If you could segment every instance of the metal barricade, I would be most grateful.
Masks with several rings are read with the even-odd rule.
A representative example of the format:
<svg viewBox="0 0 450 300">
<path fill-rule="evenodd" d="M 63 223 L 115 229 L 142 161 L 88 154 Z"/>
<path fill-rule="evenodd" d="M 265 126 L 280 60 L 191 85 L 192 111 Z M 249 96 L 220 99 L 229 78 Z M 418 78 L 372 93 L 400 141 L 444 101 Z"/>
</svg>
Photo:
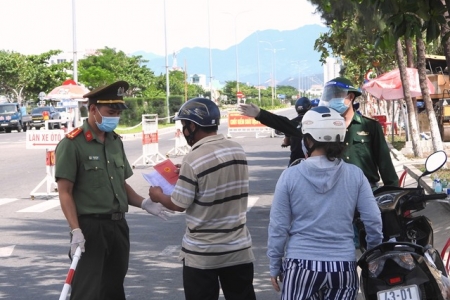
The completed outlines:
<svg viewBox="0 0 450 300">
<path fill-rule="evenodd" d="M 175 156 L 179 156 L 187 154 L 190 150 L 192 148 L 188 145 L 186 140 L 182 132 L 183 130 L 181 120 L 177 120 L 176 122 L 175 120 L 175 130 L 176 128 L 175 135 L 175 144 L 174 148 L 173 148 L 166 153 L 166 157 L 169 157 L 170 155 Z"/>
<path fill-rule="evenodd" d="M 158 114 L 146 114 L 142 116 L 142 141 L 143 153 L 132 165 L 133 169 L 137 166 L 153 166 L 167 158 L 159 152 L 158 137 Z M 141 163 L 138 162 L 141 161 Z"/>
</svg>

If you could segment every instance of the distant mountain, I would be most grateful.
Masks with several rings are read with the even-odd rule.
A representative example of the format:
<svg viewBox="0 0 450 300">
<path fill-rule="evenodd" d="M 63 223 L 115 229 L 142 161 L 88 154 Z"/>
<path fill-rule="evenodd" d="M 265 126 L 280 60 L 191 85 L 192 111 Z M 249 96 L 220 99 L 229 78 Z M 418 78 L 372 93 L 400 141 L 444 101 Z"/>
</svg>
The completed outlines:
<svg viewBox="0 0 450 300">
<path fill-rule="evenodd" d="M 323 84 L 323 67 L 319 61 L 320 54 L 314 50 L 315 40 L 328 29 L 318 25 L 307 25 L 294 30 L 283 31 L 273 30 L 260 31 L 249 36 L 238 44 L 239 81 L 253 85 L 258 85 L 260 76 L 261 85 L 271 86 L 271 71 L 274 66 L 277 85 L 289 85 L 308 89 L 311 84 Z M 223 82 L 236 80 L 236 48 L 233 46 L 225 50 L 211 49 L 213 78 Z M 183 68 L 186 61 L 189 76 L 196 74 L 205 74 L 209 79 L 209 48 L 194 47 L 196 48 L 183 48 L 176 54 L 177 66 Z M 147 65 L 156 75 L 165 74 L 165 57 L 141 51 L 131 54 L 140 56 L 149 61 Z M 170 69 L 173 64 L 173 53 L 168 56 Z M 259 50 L 259 75 L 258 72 L 258 46 Z M 271 63 L 275 57 L 275 63 Z"/>
</svg>

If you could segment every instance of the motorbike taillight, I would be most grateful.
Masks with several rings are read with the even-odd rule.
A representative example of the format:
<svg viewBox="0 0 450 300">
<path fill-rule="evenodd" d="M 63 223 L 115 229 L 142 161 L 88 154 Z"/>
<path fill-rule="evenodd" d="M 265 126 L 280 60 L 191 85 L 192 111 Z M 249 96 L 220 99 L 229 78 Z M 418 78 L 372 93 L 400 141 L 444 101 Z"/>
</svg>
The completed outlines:
<svg viewBox="0 0 450 300">
<path fill-rule="evenodd" d="M 414 260 L 410 253 L 400 252 L 395 253 L 388 253 L 380 256 L 367 263 L 368 265 L 369 277 L 378 277 L 383 270 L 385 264 L 387 260 L 391 260 L 395 262 L 399 266 L 403 268 L 408 270 L 412 270 L 415 265 Z"/>
<path fill-rule="evenodd" d="M 388 281 L 390 285 L 395 285 L 401 283 L 402 283 L 403 280 L 402 277 L 391 277 L 393 278 L 389 278 Z"/>
</svg>

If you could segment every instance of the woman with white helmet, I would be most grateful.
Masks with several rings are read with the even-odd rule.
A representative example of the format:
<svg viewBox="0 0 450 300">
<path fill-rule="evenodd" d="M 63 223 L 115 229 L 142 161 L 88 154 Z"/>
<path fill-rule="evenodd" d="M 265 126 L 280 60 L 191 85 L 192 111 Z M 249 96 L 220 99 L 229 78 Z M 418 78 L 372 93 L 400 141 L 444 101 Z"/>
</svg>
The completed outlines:
<svg viewBox="0 0 450 300">
<path fill-rule="evenodd" d="M 380 212 L 373 196 L 370 185 L 360 168 L 344 162 L 340 157 L 344 149 L 343 143 L 346 130 L 344 118 L 334 110 L 322 106 L 313 108 L 304 115 L 302 122 L 303 148 L 307 158 L 299 164 L 284 170 L 277 183 L 270 214 L 268 245 L 267 253 L 270 261 L 270 272 L 272 284 L 275 290 L 282 291 L 281 299 L 356 299 L 359 287 L 355 250 L 353 240 L 353 219 L 355 211 L 359 211 L 362 220 L 368 233 L 366 238 L 369 249 L 382 242 L 382 225 Z"/>
</svg>

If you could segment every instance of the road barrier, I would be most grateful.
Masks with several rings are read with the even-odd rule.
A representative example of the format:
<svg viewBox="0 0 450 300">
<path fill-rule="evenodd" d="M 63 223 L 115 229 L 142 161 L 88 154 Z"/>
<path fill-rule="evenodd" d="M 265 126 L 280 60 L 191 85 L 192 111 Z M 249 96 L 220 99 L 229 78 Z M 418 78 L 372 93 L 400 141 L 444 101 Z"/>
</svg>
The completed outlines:
<svg viewBox="0 0 450 300">
<path fill-rule="evenodd" d="M 31 191 L 30 195 L 32 200 L 37 196 L 57 196 L 57 185 L 55 179 L 55 165 L 56 161 L 55 156 L 55 149 L 60 140 L 64 137 L 64 130 L 30 130 L 26 132 L 26 149 L 46 149 L 46 154 L 45 158 L 46 160 L 46 175 L 42 181 Z M 45 183 L 46 187 L 46 192 L 37 192 Z"/>
<path fill-rule="evenodd" d="M 183 131 L 183 127 L 181 121 L 182 120 L 178 120 L 176 121 L 175 122 L 175 144 L 174 148 L 173 148 L 166 153 L 166 157 L 168 157 L 171 155 L 175 156 L 184 155 L 188 153 L 189 152 L 191 147 L 187 144 L 187 142 L 182 132 Z"/>
<path fill-rule="evenodd" d="M 258 138 L 260 133 L 267 132 L 273 138 L 275 135 L 275 130 L 262 124 L 254 118 L 242 115 L 238 112 L 228 112 L 228 138 L 232 137 L 231 132 L 255 132 L 255 137 Z"/>
<path fill-rule="evenodd" d="M 158 114 L 143 114 L 142 117 L 142 141 L 143 153 L 132 165 L 133 169 L 137 166 L 153 166 L 167 158 L 159 152 L 158 137 Z M 137 162 L 142 161 L 142 164 Z"/>
</svg>

